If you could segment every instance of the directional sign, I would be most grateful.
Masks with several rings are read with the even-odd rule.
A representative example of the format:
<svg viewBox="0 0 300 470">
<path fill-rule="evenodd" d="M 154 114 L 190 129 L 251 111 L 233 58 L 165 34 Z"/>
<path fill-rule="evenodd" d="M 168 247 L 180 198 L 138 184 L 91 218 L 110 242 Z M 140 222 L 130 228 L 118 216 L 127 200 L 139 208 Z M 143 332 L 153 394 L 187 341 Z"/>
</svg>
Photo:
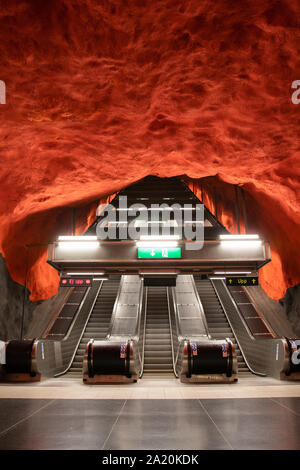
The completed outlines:
<svg viewBox="0 0 300 470">
<path fill-rule="evenodd" d="M 255 277 L 246 276 L 248 277 L 226 277 L 226 285 L 229 286 L 248 286 L 246 287 L 253 286 L 258 286 L 259 284 L 259 282 L 258 277 L 254 276 Z"/>
<path fill-rule="evenodd" d="M 168 259 L 181 258 L 181 248 L 179 247 L 174 247 L 170 248 L 138 248 L 138 258 L 143 259 Z"/>
<path fill-rule="evenodd" d="M 93 283 L 93 279 L 91 278 L 76 278 L 62 277 L 60 281 L 60 286 L 65 287 L 80 287 L 78 286 L 87 287 L 91 287 Z"/>
</svg>

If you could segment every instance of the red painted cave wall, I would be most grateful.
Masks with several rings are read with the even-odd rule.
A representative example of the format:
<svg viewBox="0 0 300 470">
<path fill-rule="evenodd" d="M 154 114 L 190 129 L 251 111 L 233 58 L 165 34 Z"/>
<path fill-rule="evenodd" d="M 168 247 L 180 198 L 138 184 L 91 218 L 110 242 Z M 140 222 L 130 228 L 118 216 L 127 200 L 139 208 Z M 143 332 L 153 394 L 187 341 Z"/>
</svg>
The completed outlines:
<svg viewBox="0 0 300 470">
<path fill-rule="evenodd" d="M 300 107 L 291 102 L 291 83 L 299 78 L 300 4 L 298 0 L 255 0 L 239 2 L 230 0 L 159 0 L 106 1 L 90 0 L 11 0 L 0 2 L 0 79 L 6 82 L 6 105 L 0 105 L 0 248 L 13 279 L 24 284 L 26 270 L 32 299 L 42 299 L 56 293 L 57 276 L 46 263 L 43 248 L 32 248 L 28 259 L 25 244 L 46 243 L 62 231 L 70 229 L 69 207 L 86 205 L 116 191 L 149 174 L 161 176 L 186 175 L 195 180 L 214 178 L 220 190 L 220 218 L 230 231 L 235 230 L 232 218 L 232 184 L 242 185 L 246 192 L 249 220 L 261 234 L 271 241 L 273 262 L 263 269 L 260 281 L 273 298 L 281 297 L 286 287 L 299 283 L 299 222 L 300 152 L 299 141 Z M 88 224 L 87 218 L 79 219 L 77 231 L 82 233 Z M 205 202 L 209 205 L 210 191 L 208 186 Z"/>
<path fill-rule="evenodd" d="M 285 215 L 283 200 L 277 195 L 276 199 L 274 195 L 268 197 L 264 191 L 257 190 L 254 185 L 242 185 L 244 192 L 248 233 L 258 233 L 264 239 L 270 241 L 271 251 L 271 261 L 260 270 L 260 282 L 262 286 L 271 297 L 275 299 L 281 298 L 288 287 L 300 282 L 300 268 L 297 258 L 300 254 L 300 248 L 297 242 L 299 227 L 298 221 Z M 217 177 L 210 177 L 199 180 L 187 180 L 189 186 L 200 199 L 203 193 L 203 202 L 215 216 L 215 209 L 214 198 L 216 194 L 218 220 L 232 233 L 238 233 L 235 209 L 235 197 L 234 186 L 223 181 Z M 240 226 L 241 233 L 245 233 L 245 229 L 240 191 L 238 191 Z"/>
</svg>

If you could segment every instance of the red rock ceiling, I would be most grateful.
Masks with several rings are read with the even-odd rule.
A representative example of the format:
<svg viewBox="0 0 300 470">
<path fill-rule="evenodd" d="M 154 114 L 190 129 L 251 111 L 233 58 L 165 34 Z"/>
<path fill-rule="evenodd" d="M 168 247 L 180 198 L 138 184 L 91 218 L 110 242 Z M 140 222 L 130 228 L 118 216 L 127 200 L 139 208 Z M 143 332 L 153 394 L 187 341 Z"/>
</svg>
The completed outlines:
<svg viewBox="0 0 300 470">
<path fill-rule="evenodd" d="M 243 185 L 254 202 L 259 228 L 267 233 L 273 245 L 275 255 L 266 286 L 269 293 L 278 298 L 287 286 L 300 282 L 299 243 L 299 198 L 300 156 L 299 139 L 300 108 L 291 102 L 291 83 L 300 77 L 299 39 L 300 5 L 298 0 L 205 1 L 191 0 L 131 1 L 63 0 L 0 0 L 0 79 L 7 83 L 7 105 L 0 105 L 1 198 L 0 205 L 1 249 L 13 278 L 23 284 L 27 262 L 29 275 L 28 283 L 33 299 L 44 298 L 56 292 L 57 280 L 45 263 L 44 247 L 37 248 L 26 262 L 25 243 L 44 243 L 68 225 L 65 206 L 89 201 L 110 193 L 148 174 L 163 176 L 183 174 L 196 178 L 218 175 L 218 181 Z"/>
</svg>

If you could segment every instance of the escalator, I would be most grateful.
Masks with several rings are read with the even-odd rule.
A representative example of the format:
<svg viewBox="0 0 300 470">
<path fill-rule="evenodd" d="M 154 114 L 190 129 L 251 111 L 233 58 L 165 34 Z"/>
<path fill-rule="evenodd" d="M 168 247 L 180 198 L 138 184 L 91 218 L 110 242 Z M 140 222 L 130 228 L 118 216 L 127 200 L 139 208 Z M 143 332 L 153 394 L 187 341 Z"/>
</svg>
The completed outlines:
<svg viewBox="0 0 300 470">
<path fill-rule="evenodd" d="M 251 376 L 252 374 L 247 366 L 230 325 L 210 280 L 200 279 L 200 277 L 194 276 L 195 283 L 204 311 L 210 335 L 211 335 L 212 339 L 224 339 L 225 337 L 231 339 L 236 351 L 238 366 L 238 373 L 240 377 Z"/>
<path fill-rule="evenodd" d="M 120 282 L 119 280 L 111 280 L 103 282 L 83 333 L 71 366 L 68 371 L 66 377 L 71 378 L 78 378 L 82 376 L 82 369 L 84 353 L 88 342 L 92 338 L 95 340 L 101 340 L 105 339 L 109 328 L 113 309 L 117 295 Z"/>
<path fill-rule="evenodd" d="M 164 286 L 147 287 L 146 314 L 145 344 L 144 347 L 144 374 L 149 375 L 165 375 L 169 376 L 174 374 L 173 373 L 172 344 L 169 315 L 168 292 L 168 288 Z"/>
</svg>

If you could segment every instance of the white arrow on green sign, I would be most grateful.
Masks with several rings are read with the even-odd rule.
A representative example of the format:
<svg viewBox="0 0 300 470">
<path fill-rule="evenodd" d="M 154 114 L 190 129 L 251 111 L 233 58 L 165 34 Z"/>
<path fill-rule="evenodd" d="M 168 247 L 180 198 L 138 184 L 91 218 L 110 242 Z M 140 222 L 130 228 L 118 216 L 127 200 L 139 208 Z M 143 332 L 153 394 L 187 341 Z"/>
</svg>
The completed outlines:
<svg viewBox="0 0 300 470">
<path fill-rule="evenodd" d="M 153 248 L 149 247 L 151 248 L 138 248 L 138 258 L 143 259 L 168 259 L 181 258 L 181 248 L 179 247 L 165 248 Z"/>
</svg>

